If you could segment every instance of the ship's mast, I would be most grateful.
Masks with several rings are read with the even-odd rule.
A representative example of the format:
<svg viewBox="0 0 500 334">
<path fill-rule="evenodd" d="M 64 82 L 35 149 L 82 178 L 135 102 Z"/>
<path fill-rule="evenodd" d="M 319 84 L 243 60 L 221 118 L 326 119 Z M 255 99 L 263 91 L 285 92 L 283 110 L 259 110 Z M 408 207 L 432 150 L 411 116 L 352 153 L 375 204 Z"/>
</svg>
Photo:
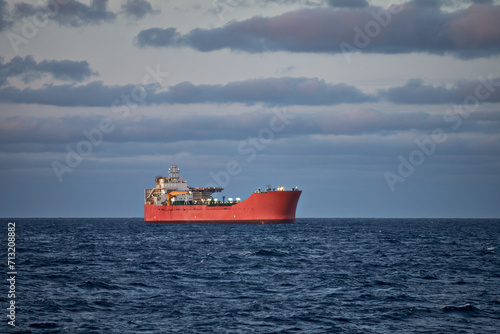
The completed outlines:
<svg viewBox="0 0 500 334">
<path fill-rule="evenodd" d="M 179 183 L 180 183 L 183 181 L 181 176 L 180 178 L 179 174 L 180 170 L 177 165 L 171 165 L 171 167 L 169 169 L 169 176 L 170 182 Z"/>
</svg>

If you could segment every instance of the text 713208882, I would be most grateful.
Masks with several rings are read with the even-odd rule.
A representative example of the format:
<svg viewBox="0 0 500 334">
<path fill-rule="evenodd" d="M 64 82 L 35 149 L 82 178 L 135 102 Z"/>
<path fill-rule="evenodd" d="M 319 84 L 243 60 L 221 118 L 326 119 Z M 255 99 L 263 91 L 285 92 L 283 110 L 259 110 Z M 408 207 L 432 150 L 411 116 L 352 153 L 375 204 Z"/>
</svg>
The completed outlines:
<svg viewBox="0 0 500 334">
<path fill-rule="evenodd" d="M 8 269 L 7 273 L 8 277 L 7 280 L 9 283 L 8 297 L 9 303 L 7 310 L 8 311 L 7 318 L 9 319 L 8 324 L 15 327 L 15 319 L 16 307 L 15 302 L 16 294 L 15 296 L 16 291 L 15 287 L 17 274 L 15 265 L 16 253 L 15 248 L 16 244 L 15 243 L 16 239 L 15 222 L 9 222 L 7 227 L 8 231 L 8 257 L 7 261 Z"/>
</svg>

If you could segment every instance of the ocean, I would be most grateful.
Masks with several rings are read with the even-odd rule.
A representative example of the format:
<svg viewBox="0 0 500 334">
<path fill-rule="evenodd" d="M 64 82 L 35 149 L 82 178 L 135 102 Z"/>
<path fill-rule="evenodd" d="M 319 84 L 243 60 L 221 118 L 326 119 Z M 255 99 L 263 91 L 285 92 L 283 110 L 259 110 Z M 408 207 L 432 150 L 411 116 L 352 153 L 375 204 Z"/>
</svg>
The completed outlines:
<svg viewBox="0 0 500 334">
<path fill-rule="evenodd" d="M 500 219 L 481 220 L 473 219 L 297 219 L 296 223 L 284 225 L 168 224 L 145 224 L 142 219 L 61 219 L 1 219 L 3 247 L 1 266 L 4 276 L 0 304 L 4 314 L 1 318 L 0 332 L 7 333 L 377 333 L 500 333 Z M 15 222 L 14 251 L 13 267 L 8 268 L 8 222 Z M 8 316 L 11 301 L 15 301 L 14 322 Z M 15 298 L 8 297 L 14 286 Z"/>
</svg>

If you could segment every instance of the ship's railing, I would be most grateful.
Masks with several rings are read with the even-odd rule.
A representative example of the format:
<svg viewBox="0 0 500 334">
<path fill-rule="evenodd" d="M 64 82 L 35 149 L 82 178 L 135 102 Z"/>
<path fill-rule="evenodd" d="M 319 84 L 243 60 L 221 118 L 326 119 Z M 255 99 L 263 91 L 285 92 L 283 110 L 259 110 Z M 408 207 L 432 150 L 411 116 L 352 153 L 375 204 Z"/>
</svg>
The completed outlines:
<svg viewBox="0 0 500 334">
<path fill-rule="evenodd" d="M 208 206 L 230 206 L 240 203 L 238 202 L 216 202 L 212 201 L 210 202 L 206 201 L 203 203 L 198 203 Z"/>
<path fill-rule="evenodd" d="M 292 188 L 289 190 L 285 190 L 285 188 L 281 186 L 279 186 L 276 188 L 272 188 L 269 186 L 267 186 L 264 192 L 260 186 L 256 191 L 255 189 L 254 193 L 261 193 L 279 191 L 299 191 L 301 190 L 297 187 Z"/>
<path fill-rule="evenodd" d="M 198 191 L 214 193 L 215 192 L 221 192 L 225 189 L 222 187 L 190 187 L 188 188 L 192 191 Z"/>
</svg>

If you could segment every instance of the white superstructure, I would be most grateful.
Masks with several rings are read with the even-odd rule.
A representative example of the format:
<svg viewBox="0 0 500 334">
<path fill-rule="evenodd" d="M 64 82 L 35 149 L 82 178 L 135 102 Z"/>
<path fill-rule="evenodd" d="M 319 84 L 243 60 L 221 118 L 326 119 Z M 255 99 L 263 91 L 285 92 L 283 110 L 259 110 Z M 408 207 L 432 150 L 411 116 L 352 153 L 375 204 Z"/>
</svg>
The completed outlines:
<svg viewBox="0 0 500 334">
<path fill-rule="evenodd" d="M 145 204 L 153 204 L 158 206 L 171 205 L 194 204 L 210 204 L 215 200 L 210 196 L 215 192 L 220 192 L 224 189 L 221 187 L 189 187 L 182 177 L 179 176 L 180 170 L 177 165 L 170 165 L 168 178 L 160 175 L 156 177 L 155 188 L 151 189 L 145 189 Z"/>
<path fill-rule="evenodd" d="M 178 202 L 180 201 L 186 203 L 193 201 L 193 196 L 187 184 L 187 181 L 183 181 L 183 179 L 179 175 L 180 170 L 177 165 L 172 165 L 169 169 L 169 176 L 167 177 L 158 176 L 156 179 L 156 183 L 155 187 L 152 191 L 151 195 L 154 200 L 154 204 L 159 205 L 170 205 L 166 203 L 170 200 L 172 202 Z"/>
</svg>

